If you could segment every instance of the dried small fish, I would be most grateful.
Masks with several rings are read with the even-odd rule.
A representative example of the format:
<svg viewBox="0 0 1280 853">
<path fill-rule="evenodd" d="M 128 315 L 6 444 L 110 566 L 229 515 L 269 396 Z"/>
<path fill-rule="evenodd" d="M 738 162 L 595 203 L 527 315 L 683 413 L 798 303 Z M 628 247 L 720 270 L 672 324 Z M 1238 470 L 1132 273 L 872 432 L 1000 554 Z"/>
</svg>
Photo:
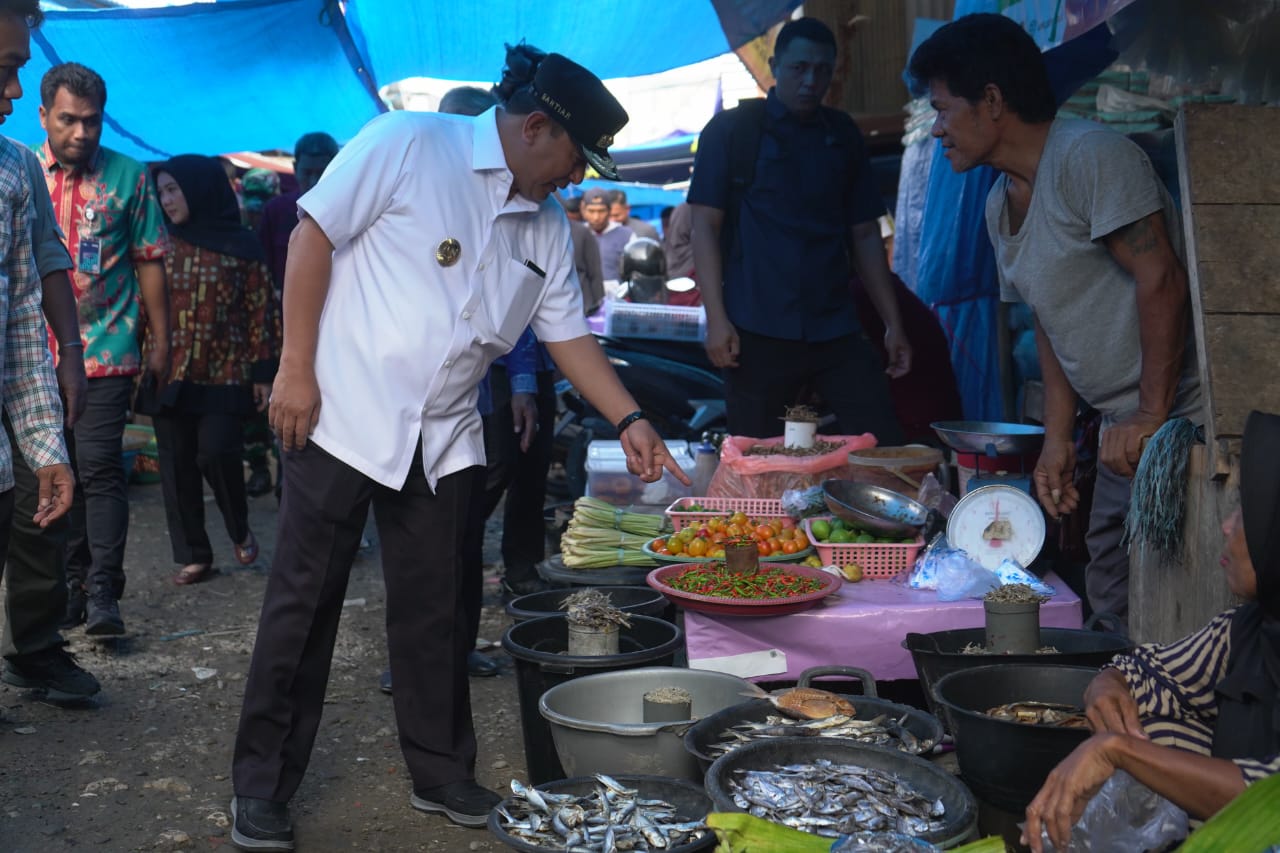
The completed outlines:
<svg viewBox="0 0 1280 853">
<path fill-rule="evenodd" d="M 969 655 L 982 654 L 993 654 L 985 646 L 975 642 L 970 642 L 960 649 L 960 653 Z M 1034 653 L 1039 655 L 1048 654 L 1061 654 L 1060 650 L 1052 645 L 1039 647 Z"/>
<path fill-rule="evenodd" d="M 989 716 L 1006 721 L 1030 725 L 1042 725 L 1063 728 L 1088 728 L 1089 724 L 1081 708 L 1066 704 L 1028 701 L 1005 704 L 988 709 L 984 713 Z"/>
<path fill-rule="evenodd" d="M 736 806 L 756 816 L 816 835 L 832 837 L 867 831 L 891 831 L 913 836 L 939 831 L 945 827 L 945 806 L 941 799 L 931 799 L 896 777 L 876 769 L 819 759 L 810 764 L 784 765 L 772 770 L 737 770 L 727 784 Z"/>
<path fill-rule="evenodd" d="M 657 851 L 692 843 L 710 832 L 701 820 L 689 820 L 677 814 L 675 806 L 664 801 L 639 797 L 639 792 L 604 774 L 598 774 L 596 790 L 587 795 L 555 794 L 524 785 L 517 780 L 511 781 L 512 799 L 497 809 L 501 829 L 527 843 L 551 851 L 572 851 L 576 853 L 613 853 L 617 851 Z"/>
<path fill-rule="evenodd" d="M 883 714 L 869 720 L 860 720 L 843 714 L 809 721 L 798 721 L 770 714 L 763 722 L 744 722 L 722 731 L 717 742 L 706 747 L 708 754 L 717 756 L 729 752 L 746 743 L 771 737 L 810 736 L 836 737 L 868 744 L 890 747 L 911 754 L 922 754 L 932 749 L 937 744 L 933 738 L 920 738 L 906 728 L 907 715 L 897 721 Z"/>
</svg>

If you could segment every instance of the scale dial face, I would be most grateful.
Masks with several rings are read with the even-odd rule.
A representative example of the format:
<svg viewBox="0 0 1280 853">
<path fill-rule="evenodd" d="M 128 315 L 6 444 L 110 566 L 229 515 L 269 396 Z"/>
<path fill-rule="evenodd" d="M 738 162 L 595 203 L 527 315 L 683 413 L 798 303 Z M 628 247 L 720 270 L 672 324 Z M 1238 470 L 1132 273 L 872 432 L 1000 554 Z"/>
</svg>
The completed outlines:
<svg viewBox="0 0 1280 853">
<path fill-rule="evenodd" d="M 1045 541 L 1046 529 L 1043 513 L 1037 501 L 1024 491 L 1009 485 L 990 485 L 971 491 L 957 503 L 948 520 L 947 537 L 951 545 L 962 549 L 986 568 L 995 570 L 1006 557 L 1015 559 L 1024 567 L 1028 567 L 1039 553 Z"/>
</svg>

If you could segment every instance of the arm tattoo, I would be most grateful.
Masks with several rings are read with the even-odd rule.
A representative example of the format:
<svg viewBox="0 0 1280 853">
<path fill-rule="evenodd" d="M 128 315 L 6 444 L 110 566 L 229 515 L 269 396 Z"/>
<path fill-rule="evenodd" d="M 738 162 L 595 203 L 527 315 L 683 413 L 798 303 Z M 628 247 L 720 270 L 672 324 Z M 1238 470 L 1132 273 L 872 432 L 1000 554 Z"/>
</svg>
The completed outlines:
<svg viewBox="0 0 1280 853">
<path fill-rule="evenodd" d="M 1122 231 L 1122 238 L 1126 246 L 1132 254 L 1137 255 L 1143 254 L 1154 250 L 1158 244 L 1157 234 L 1151 223 L 1151 217 L 1148 216 L 1129 225 Z"/>
</svg>

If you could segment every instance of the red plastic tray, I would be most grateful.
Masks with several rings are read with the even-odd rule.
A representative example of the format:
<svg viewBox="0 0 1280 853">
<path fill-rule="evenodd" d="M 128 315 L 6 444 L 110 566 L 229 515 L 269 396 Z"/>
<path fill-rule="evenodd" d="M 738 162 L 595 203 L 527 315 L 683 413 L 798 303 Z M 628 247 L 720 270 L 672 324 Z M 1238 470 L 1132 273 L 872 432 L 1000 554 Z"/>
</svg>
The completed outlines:
<svg viewBox="0 0 1280 853">
<path fill-rule="evenodd" d="M 785 598 L 737 601 L 685 592 L 671 587 L 665 583 L 665 579 L 677 575 L 692 564 L 687 563 L 658 568 L 648 574 L 646 581 L 650 587 L 660 592 L 680 608 L 718 615 L 751 616 L 771 616 L 798 613 L 816 606 L 822 599 L 838 590 L 843 584 L 842 578 L 818 569 L 795 565 L 786 565 L 786 569 L 794 574 L 826 581 L 822 588 L 806 594 Z"/>
</svg>

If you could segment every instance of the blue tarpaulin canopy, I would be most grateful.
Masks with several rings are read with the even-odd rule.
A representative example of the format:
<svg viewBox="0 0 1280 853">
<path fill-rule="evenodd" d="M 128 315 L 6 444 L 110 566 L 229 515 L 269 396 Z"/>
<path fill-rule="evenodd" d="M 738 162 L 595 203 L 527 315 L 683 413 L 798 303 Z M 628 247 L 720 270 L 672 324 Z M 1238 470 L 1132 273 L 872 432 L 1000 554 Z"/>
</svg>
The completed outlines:
<svg viewBox="0 0 1280 853">
<path fill-rule="evenodd" d="M 693 0 L 678 3 L 554 0 L 533 4 L 512 0 L 443 3 L 432 0 L 348 0 L 344 12 L 333 0 L 224 0 L 220 2 L 146 9 L 47 11 L 45 25 L 33 35 L 32 60 L 21 75 L 26 91 L 2 132 L 28 144 L 44 139 L 37 113 L 39 80 L 53 63 L 77 60 L 101 73 L 108 85 L 107 124 L 102 144 L 146 161 L 186 152 L 212 154 L 243 150 L 289 149 L 304 132 L 322 129 L 345 141 L 382 108 L 376 88 L 413 75 L 463 80 L 497 80 L 504 57 L 503 44 L 525 40 L 545 50 L 564 53 L 606 79 L 654 73 L 717 56 L 761 34 L 796 7 L 799 0 Z"/>
</svg>

